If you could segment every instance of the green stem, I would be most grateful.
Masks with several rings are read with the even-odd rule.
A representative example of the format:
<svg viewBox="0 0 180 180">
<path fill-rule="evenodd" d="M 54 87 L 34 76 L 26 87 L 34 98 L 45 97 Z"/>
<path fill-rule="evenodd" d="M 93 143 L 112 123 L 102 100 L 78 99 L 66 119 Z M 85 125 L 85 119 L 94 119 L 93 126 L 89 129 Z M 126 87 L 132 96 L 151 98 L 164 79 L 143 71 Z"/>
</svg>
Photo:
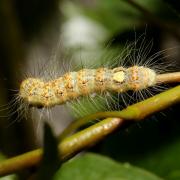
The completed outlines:
<svg viewBox="0 0 180 180">
<path fill-rule="evenodd" d="M 120 118 L 107 118 L 102 121 L 91 126 L 83 130 L 78 132 L 75 134 L 64 139 L 59 145 L 59 149 L 61 153 L 61 157 L 63 161 L 64 160 L 68 159 L 81 150 L 86 148 L 95 144 L 105 137 L 105 136 L 109 134 L 119 127 L 123 122 L 124 120 Z"/>
<path fill-rule="evenodd" d="M 109 117 L 118 117 L 127 120 L 133 120 L 137 121 L 142 119 L 145 117 L 149 116 L 149 115 L 166 108 L 167 107 L 177 102 L 180 102 L 180 86 L 178 86 L 174 88 L 162 93 L 147 99 L 143 101 L 132 105 L 121 111 L 112 111 L 100 112 L 96 113 L 86 116 L 81 119 L 74 121 L 60 134 L 59 139 L 62 139 L 69 135 L 71 133 L 78 129 L 80 127 L 84 125 L 93 120 L 106 118 Z"/>
<path fill-rule="evenodd" d="M 88 128 L 73 135 L 69 137 L 64 139 L 58 146 L 60 155 L 62 161 L 64 161 L 68 159 L 79 152 L 79 151 L 92 145 L 95 144 L 109 134 L 119 127 L 122 124 L 123 120 L 119 118 L 108 118 Z M 1 176 L 13 173 L 23 169 L 38 165 L 40 162 L 42 157 L 42 153 L 43 153 L 42 149 L 37 149 L 9 159 L 5 160 L 0 163 L 0 176 Z"/>
<path fill-rule="evenodd" d="M 62 160 L 65 161 L 84 149 L 96 143 L 102 139 L 107 135 L 111 133 L 120 126 L 123 122 L 122 118 L 112 118 L 112 117 L 104 120 L 91 126 L 90 127 L 62 140 L 59 145 L 59 150 Z M 90 119 L 98 118 L 106 117 L 104 115 L 108 116 L 121 117 L 121 116 L 127 119 L 141 120 L 145 117 L 151 114 L 166 108 L 176 103 L 180 102 L 180 86 L 171 89 L 137 104 L 130 106 L 124 110 L 119 112 L 118 111 L 114 112 L 99 113 L 83 118 L 87 123 Z M 38 149 L 6 160 L 0 163 L 0 176 L 5 175 L 30 167 L 35 166 L 39 164 L 41 160 L 43 151 L 42 149 Z"/>
</svg>

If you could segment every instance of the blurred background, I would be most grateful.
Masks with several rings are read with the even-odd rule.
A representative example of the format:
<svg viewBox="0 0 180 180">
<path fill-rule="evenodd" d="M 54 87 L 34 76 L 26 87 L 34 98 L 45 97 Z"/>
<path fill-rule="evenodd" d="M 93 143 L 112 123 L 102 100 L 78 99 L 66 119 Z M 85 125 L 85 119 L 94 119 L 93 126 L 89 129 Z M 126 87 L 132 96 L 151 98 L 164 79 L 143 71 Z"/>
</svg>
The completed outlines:
<svg viewBox="0 0 180 180">
<path fill-rule="evenodd" d="M 0 3 L 0 105 L 0 151 L 4 157 L 13 156 L 30 150 L 40 146 L 42 143 L 42 122 L 46 117 L 40 118 L 39 112 L 35 111 L 26 118 L 20 116 L 16 110 L 19 106 L 3 106 L 10 103 L 17 91 L 22 80 L 27 76 L 43 77 L 48 78 L 52 76 L 56 77 L 75 66 L 80 67 L 82 63 L 97 66 L 107 61 L 108 63 L 122 51 L 126 44 L 134 41 L 136 36 L 139 37 L 144 33 L 148 42 L 153 38 L 153 45 L 150 54 L 166 49 L 171 50 L 162 54 L 166 63 L 176 63 L 176 68 L 180 68 L 180 53 L 179 49 L 180 41 L 180 5 L 178 0 L 116 0 L 112 1 L 108 0 L 82 0 L 78 1 L 66 0 L 33 0 L 29 1 L 17 0 L 1 0 Z M 179 106 L 177 105 L 142 122 L 123 129 L 121 131 L 114 134 L 90 150 L 113 158 L 121 162 L 129 162 L 135 165 L 142 167 L 168 179 L 180 179 L 180 127 L 178 110 Z M 66 105 L 52 109 L 52 115 L 49 121 L 52 128 L 57 136 L 67 125 L 70 121 L 74 120 L 70 109 Z M 78 110 L 78 104 L 76 109 L 80 115 L 84 115 L 82 111 Z M 13 109 L 13 114 L 8 112 Z M 87 106 L 87 102 L 82 106 Z"/>
</svg>

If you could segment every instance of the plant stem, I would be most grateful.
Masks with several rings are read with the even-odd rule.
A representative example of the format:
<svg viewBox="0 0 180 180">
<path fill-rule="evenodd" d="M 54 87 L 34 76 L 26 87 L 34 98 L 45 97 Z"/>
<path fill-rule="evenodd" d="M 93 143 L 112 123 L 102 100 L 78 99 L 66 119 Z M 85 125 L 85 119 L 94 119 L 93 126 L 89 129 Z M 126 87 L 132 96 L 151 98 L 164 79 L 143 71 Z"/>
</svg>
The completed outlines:
<svg viewBox="0 0 180 180">
<path fill-rule="evenodd" d="M 159 74 L 157 77 L 157 84 L 168 83 L 173 83 L 180 82 L 180 72 L 173 72 L 175 73 L 171 73 Z"/>
<path fill-rule="evenodd" d="M 92 145 L 95 144 L 109 134 L 119 127 L 122 124 L 123 120 L 119 118 L 108 118 L 94 125 L 75 134 L 63 140 L 58 146 L 61 160 L 64 161 L 68 159 L 79 152 L 79 151 Z M 1 176 L 13 173 L 19 170 L 38 165 L 40 162 L 42 157 L 42 153 L 43 153 L 42 149 L 37 149 L 9 159 L 5 160 L 0 163 L 0 176 Z"/>
<path fill-rule="evenodd" d="M 120 118 L 107 118 L 102 121 L 91 126 L 83 130 L 78 132 L 75 134 L 64 139 L 59 145 L 59 149 L 61 153 L 61 157 L 63 161 L 64 160 L 68 159 L 78 152 L 97 143 L 98 142 L 106 136 L 111 133 L 116 129 L 122 124 L 124 120 Z"/>
<path fill-rule="evenodd" d="M 121 111 L 113 111 L 99 112 L 89 115 L 86 116 L 69 124 L 67 128 L 60 134 L 59 138 L 60 140 L 66 137 L 73 132 L 82 126 L 93 120 L 95 120 L 110 117 L 117 117 L 121 118 L 125 120 L 133 120 L 137 121 L 142 119 L 142 118 L 146 117 L 151 114 L 161 110 L 162 107 L 162 109 L 167 108 L 164 106 L 169 106 L 175 102 L 179 102 L 180 100 L 180 86 L 177 86 L 175 90 L 173 87 L 172 91 L 175 91 L 174 94 L 170 96 L 168 95 L 172 93 L 171 90 L 162 93 L 147 99 L 148 100 L 143 101 L 127 107 L 127 108 Z M 176 73 L 173 73 L 158 75 L 158 80 L 162 82 L 166 81 L 177 82 L 178 79 L 180 83 L 180 72 Z M 171 100 L 168 98 L 172 96 Z M 177 81 L 172 81 L 172 79 L 176 80 Z M 179 87 L 179 91 L 177 90 Z M 173 74 L 174 76 L 171 75 Z M 175 99 L 172 98 L 174 97 Z"/>
<path fill-rule="evenodd" d="M 162 110 L 176 103 L 180 102 L 180 85 L 174 88 L 173 88 L 139 103 L 130 106 L 123 110 L 119 112 L 118 111 L 112 112 L 104 112 L 98 113 L 88 116 L 78 121 L 85 124 L 87 122 L 91 119 L 94 119 L 106 117 L 110 117 L 77 133 L 73 135 L 62 140 L 59 145 L 59 150 L 62 161 L 65 161 L 84 149 L 98 142 L 102 139 L 107 135 L 111 133 L 116 129 L 123 123 L 122 119 L 126 120 L 141 120 L 149 115 Z M 35 166 L 39 164 L 41 160 L 43 151 L 42 149 L 38 149 L 6 160 L 0 163 L 0 176 L 5 175 L 30 167 Z M 111 116 L 117 117 L 113 119 Z"/>
</svg>

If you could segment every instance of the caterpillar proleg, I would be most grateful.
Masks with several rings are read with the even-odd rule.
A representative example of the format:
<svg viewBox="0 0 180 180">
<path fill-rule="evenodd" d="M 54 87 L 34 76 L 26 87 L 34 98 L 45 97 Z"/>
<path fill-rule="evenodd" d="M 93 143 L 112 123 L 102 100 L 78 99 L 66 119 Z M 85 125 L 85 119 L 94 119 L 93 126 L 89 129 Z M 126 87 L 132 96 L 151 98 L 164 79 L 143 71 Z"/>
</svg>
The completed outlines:
<svg viewBox="0 0 180 180">
<path fill-rule="evenodd" d="M 115 92 L 120 93 L 125 92 L 129 90 L 137 91 L 152 86 L 156 84 L 156 74 L 154 70 L 141 66 L 133 66 L 129 68 L 119 67 L 112 69 L 105 68 L 91 69 L 83 69 L 77 72 L 71 72 L 67 73 L 63 76 L 48 82 L 44 82 L 43 80 L 36 78 L 29 78 L 25 80 L 21 83 L 20 88 L 19 96 L 27 103 L 32 106 L 38 106 L 49 107 L 62 104 L 66 102 L 74 99 L 80 96 L 84 96 L 89 95 L 93 93 L 106 92 Z"/>
</svg>

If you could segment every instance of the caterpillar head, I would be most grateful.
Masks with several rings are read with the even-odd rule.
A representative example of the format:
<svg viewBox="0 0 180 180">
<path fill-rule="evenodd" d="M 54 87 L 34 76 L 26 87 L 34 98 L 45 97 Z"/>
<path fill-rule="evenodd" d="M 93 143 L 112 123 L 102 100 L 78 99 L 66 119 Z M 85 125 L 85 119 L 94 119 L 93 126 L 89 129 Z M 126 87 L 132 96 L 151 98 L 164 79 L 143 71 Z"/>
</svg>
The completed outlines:
<svg viewBox="0 0 180 180">
<path fill-rule="evenodd" d="M 126 83 L 128 87 L 128 89 L 133 90 L 139 90 L 144 89 L 151 86 L 155 85 L 156 81 L 156 75 L 155 71 L 149 68 L 147 68 L 143 66 L 135 66 L 128 68 L 126 71 L 127 74 L 126 79 Z"/>
<path fill-rule="evenodd" d="M 19 96 L 26 102 L 31 106 L 31 105 L 34 106 L 40 106 L 44 105 L 42 103 L 42 99 L 41 97 L 43 89 L 45 83 L 40 79 L 34 78 L 27 78 L 29 79 L 25 79 L 21 84 L 20 87 Z"/>
</svg>

